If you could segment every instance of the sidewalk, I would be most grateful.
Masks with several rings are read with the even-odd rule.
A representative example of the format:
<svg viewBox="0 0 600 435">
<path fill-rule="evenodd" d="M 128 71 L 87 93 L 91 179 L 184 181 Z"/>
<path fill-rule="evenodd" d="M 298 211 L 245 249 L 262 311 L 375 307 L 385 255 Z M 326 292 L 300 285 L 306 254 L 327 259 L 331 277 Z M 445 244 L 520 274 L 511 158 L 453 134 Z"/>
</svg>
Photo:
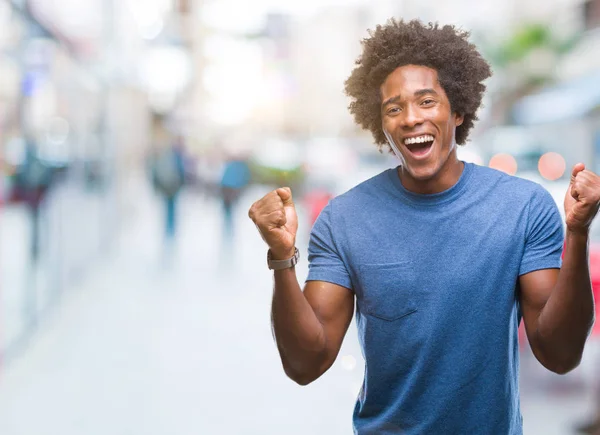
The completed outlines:
<svg viewBox="0 0 600 435">
<path fill-rule="evenodd" d="M 155 204 L 145 204 L 136 214 L 141 218 L 125 231 L 119 249 L 77 288 L 69 292 L 64 305 L 42 325 L 31 346 L 7 368 L 0 382 L 0 433 L 8 435 L 51 434 L 250 434 L 311 433 L 344 434 L 350 432 L 350 418 L 361 372 L 346 370 L 339 364 L 331 370 L 331 376 L 308 388 L 300 388 L 284 377 L 271 336 L 269 321 L 271 275 L 264 266 L 263 243 L 242 207 L 236 217 L 238 236 L 234 250 L 228 251 L 220 244 L 220 210 L 217 202 L 189 197 L 184 200 L 180 243 L 171 266 L 161 260 L 159 231 L 160 217 L 153 210 Z"/>
<path fill-rule="evenodd" d="M 102 230 L 106 228 L 106 198 L 96 192 L 85 191 L 72 183 L 62 183 L 47 197 L 40 214 L 39 258 L 36 264 L 32 260 L 30 250 L 33 224 L 26 204 L 3 204 L 0 211 L 0 355 L 10 357 L 35 328 L 35 323 L 54 305 L 60 302 L 63 290 L 85 272 L 85 270 L 98 255 L 101 247 Z"/>
</svg>

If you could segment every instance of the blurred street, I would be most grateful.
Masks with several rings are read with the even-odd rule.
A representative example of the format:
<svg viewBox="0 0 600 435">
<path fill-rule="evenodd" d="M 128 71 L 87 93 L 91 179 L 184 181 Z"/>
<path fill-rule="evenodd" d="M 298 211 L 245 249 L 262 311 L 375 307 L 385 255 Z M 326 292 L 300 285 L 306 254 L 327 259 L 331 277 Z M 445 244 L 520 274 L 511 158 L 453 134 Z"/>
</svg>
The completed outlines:
<svg viewBox="0 0 600 435">
<path fill-rule="evenodd" d="M 271 334 L 269 322 L 271 274 L 265 266 L 265 246 L 245 213 L 253 200 L 265 194 L 267 187 L 256 186 L 245 193 L 235 213 L 235 241 L 230 245 L 222 243 L 220 204 L 214 198 L 185 192 L 181 206 L 182 224 L 169 261 L 163 251 L 157 200 L 141 181 L 128 220 L 122 227 L 119 241 L 105 259 L 96 263 L 83 281 L 67 289 L 64 303 L 45 320 L 27 347 L 5 365 L 0 382 L 0 433 L 4 435 L 130 434 L 134 435 L 185 434 L 289 434 L 342 435 L 351 433 L 351 414 L 362 377 L 362 361 L 353 323 L 336 364 L 318 381 L 307 387 L 299 387 L 284 376 Z M 592 411 L 583 389 L 563 388 L 558 379 L 523 357 L 523 409 L 526 434 L 562 435 L 571 433 L 571 426 Z M 570 385 L 581 383 L 584 367 L 570 376 Z M 306 275 L 307 262 L 305 258 L 297 268 L 301 283 Z M 300 251 L 306 253 L 306 224 L 299 240 Z M 306 212 L 298 205 L 301 223 Z M 548 394 L 548 385 L 554 385 L 554 394 Z"/>
<path fill-rule="evenodd" d="M 69 300 L 48 318 L 23 355 L 10 362 L 0 381 L 0 434 L 84 434 L 285 433 L 350 433 L 352 407 L 363 375 L 358 365 L 350 372 L 339 362 L 322 381 L 308 388 L 301 388 L 285 378 L 271 336 L 269 321 L 271 275 L 265 266 L 263 243 L 247 216 L 246 203 L 263 192 L 250 190 L 236 214 L 235 224 L 240 233 L 233 247 L 220 249 L 220 207 L 216 200 L 190 196 L 183 201 L 181 236 L 174 249 L 172 262 L 165 262 L 161 249 L 160 214 L 150 192 L 140 193 L 132 219 L 123 230 L 119 245 L 107 260 L 97 265 L 82 284 L 70 289 Z M 358 358 L 360 352 L 353 338 L 341 353 Z M 305 275 L 306 261 L 299 268 L 299 276 Z"/>
<path fill-rule="evenodd" d="M 302 2 L 223 0 L 0 0 L 0 435 L 344 435 L 352 433 L 352 415 L 365 368 L 353 321 L 334 366 L 317 381 L 303 388 L 285 377 L 270 327 L 272 276 L 266 265 L 267 248 L 247 214 L 251 204 L 276 187 L 291 186 L 300 222 L 296 243 L 302 256 L 296 270 L 301 286 L 308 274 L 307 247 L 310 228 L 330 199 L 399 162 L 348 112 L 351 95 L 343 90 L 370 31 L 392 17 L 455 25 L 470 32 L 469 40 L 489 63 L 494 75 L 485 81 L 486 93 L 468 142 L 457 150 L 459 159 L 538 182 L 552 194 L 561 211 L 573 164 L 580 162 L 600 174 L 600 57 L 589 55 L 600 50 L 600 0 L 525 0 L 517 2 L 453 0 L 306 0 Z M 568 435 L 600 414 L 600 325 L 598 321 L 580 367 L 562 378 L 540 367 L 521 336 L 521 403 L 526 435 Z M 590 275 L 600 317 L 600 221 L 597 217 L 589 235 Z"/>
</svg>

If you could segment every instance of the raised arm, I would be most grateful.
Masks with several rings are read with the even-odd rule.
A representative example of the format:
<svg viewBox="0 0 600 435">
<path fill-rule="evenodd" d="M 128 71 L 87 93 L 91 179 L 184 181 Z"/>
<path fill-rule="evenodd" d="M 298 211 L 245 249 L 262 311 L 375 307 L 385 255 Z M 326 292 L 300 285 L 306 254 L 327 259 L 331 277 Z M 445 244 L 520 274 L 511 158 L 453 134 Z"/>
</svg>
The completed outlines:
<svg viewBox="0 0 600 435">
<path fill-rule="evenodd" d="M 272 307 L 272 326 L 283 366 L 287 375 L 297 383 L 305 385 L 313 381 L 323 374 L 334 362 L 353 315 L 354 305 L 354 295 L 348 288 L 324 281 L 308 281 L 303 292 L 298 282 L 294 267 L 274 271 L 274 285 Z M 293 257 L 297 227 L 297 217 L 290 189 L 280 188 L 270 193 L 252 205 L 249 214 L 269 248 L 272 260 L 284 260 Z"/>
<path fill-rule="evenodd" d="M 591 172 L 585 171 L 583 164 L 574 167 L 570 185 L 565 198 L 566 229 L 566 239 L 562 269 L 550 269 L 534 271 L 520 277 L 521 303 L 526 331 L 534 355 L 547 369 L 560 374 L 564 374 L 577 367 L 581 359 L 585 343 L 594 322 L 594 302 L 589 271 L 588 240 L 589 227 L 597 212 L 600 199 L 600 178 Z"/>
</svg>

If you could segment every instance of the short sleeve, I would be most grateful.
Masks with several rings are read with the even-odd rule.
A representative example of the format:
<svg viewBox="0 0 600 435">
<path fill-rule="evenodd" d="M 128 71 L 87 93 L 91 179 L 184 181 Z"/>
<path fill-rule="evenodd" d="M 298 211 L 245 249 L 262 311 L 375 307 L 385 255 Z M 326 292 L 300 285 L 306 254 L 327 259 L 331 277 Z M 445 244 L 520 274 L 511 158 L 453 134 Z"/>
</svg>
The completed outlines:
<svg viewBox="0 0 600 435">
<path fill-rule="evenodd" d="M 556 203 L 550 194 L 540 186 L 533 194 L 529 204 L 529 209 L 526 232 L 525 248 L 520 267 L 519 275 L 523 275 L 536 270 L 552 268 L 560 268 L 562 263 L 561 259 L 564 241 L 564 233 L 562 219 Z"/>
<path fill-rule="evenodd" d="M 334 224 L 332 214 L 332 206 L 331 201 L 322 211 L 316 221 L 311 231 L 308 248 L 308 274 L 307 281 L 324 281 L 339 285 L 350 289 L 352 288 L 351 279 L 346 267 L 336 247 L 333 232 Z"/>
</svg>

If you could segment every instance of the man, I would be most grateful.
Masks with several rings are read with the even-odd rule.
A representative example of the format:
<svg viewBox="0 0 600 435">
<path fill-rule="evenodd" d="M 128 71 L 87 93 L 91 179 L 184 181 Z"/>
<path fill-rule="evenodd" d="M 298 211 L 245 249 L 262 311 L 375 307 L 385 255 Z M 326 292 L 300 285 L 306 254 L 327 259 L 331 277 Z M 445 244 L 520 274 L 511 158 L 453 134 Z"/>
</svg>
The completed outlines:
<svg viewBox="0 0 600 435">
<path fill-rule="evenodd" d="M 15 189 L 26 204 L 29 212 L 31 224 L 30 253 L 30 257 L 33 262 L 37 262 L 40 254 L 41 230 L 43 206 L 46 197 L 55 179 L 56 174 L 52 167 L 51 167 L 40 158 L 34 140 L 30 137 L 26 138 L 25 153 L 25 158 L 23 164 L 18 167 L 14 175 Z"/>
<path fill-rule="evenodd" d="M 151 166 L 152 182 L 156 190 L 164 198 L 165 222 L 165 237 L 167 241 L 172 241 L 176 235 L 177 223 L 177 199 L 179 194 L 185 183 L 185 167 L 184 142 L 182 137 L 178 136 L 172 143 L 167 145 L 163 148 L 157 150 L 152 156 Z"/>
<path fill-rule="evenodd" d="M 249 184 L 251 180 L 251 175 L 249 166 L 246 159 L 241 156 L 233 155 L 226 159 L 220 181 L 220 195 L 223 213 L 224 233 L 225 238 L 228 242 L 232 240 L 234 233 L 234 229 L 233 212 L 244 190 Z"/>
<path fill-rule="evenodd" d="M 363 53 L 345 86 L 356 122 L 371 131 L 378 146 L 389 146 L 401 163 L 335 198 L 325 207 L 312 229 L 308 252 L 309 272 L 303 292 L 295 276 L 297 218 L 289 188 L 279 188 L 253 204 L 249 214 L 269 247 L 269 265 L 275 272 L 271 322 L 286 375 L 303 386 L 315 380 L 333 364 L 353 315 L 355 299 L 358 332 L 366 363 L 364 381 L 354 412 L 355 434 L 523 434 L 519 400 L 517 330 L 522 317 L 531 347 L 539 362 L 554 373 L 567 373 L 578 365 L 595 315 L 588 265 L 588 229 L 599 208 L 600 178 L 579 164 L 573 168 L 571 182 L 565 197 L 566 233 L 552 196 L 535 183 L 457 160 L 456 145 L 465 143 L 476 118 L 490 69 L 463 32 L 452 27 L 391 20 L 384 26 L 378 26 L 363 43 Z M 561 251 L 566 234 L 566 245 L 561 268 Z"/>
</svg>

